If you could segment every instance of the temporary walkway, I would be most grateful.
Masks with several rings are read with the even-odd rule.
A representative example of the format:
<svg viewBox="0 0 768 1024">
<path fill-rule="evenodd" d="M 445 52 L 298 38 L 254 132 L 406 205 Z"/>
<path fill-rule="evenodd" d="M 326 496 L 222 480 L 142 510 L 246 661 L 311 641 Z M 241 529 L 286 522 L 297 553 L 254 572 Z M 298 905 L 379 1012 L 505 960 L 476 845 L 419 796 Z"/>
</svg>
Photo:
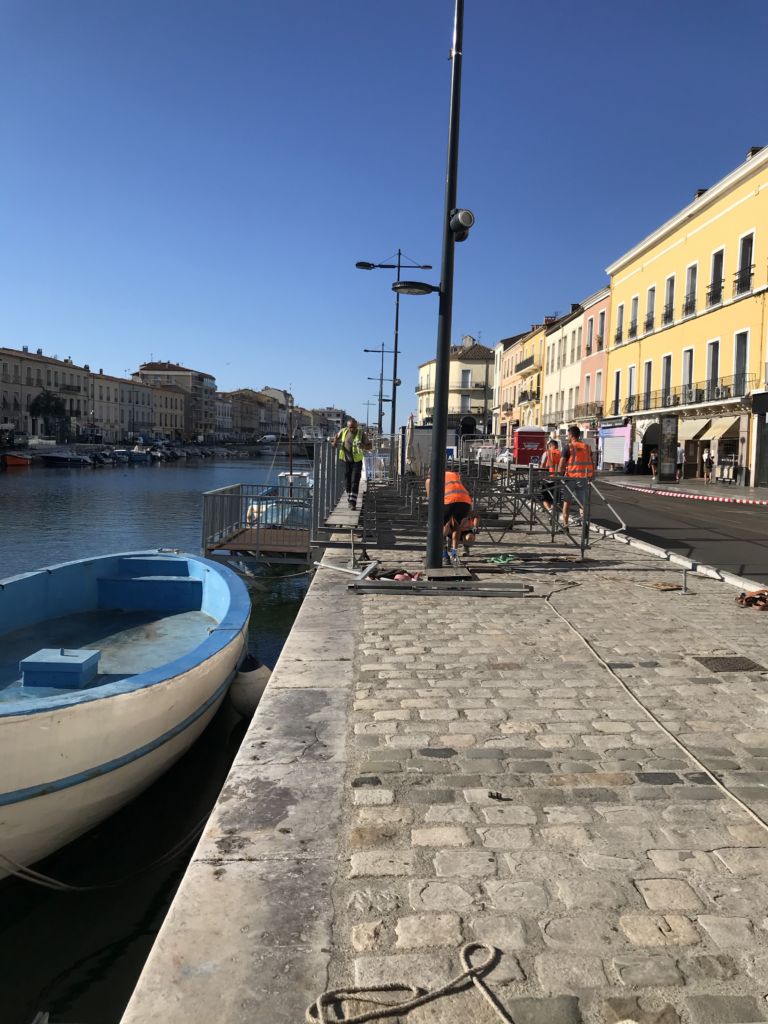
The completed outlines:
<svg viewBox="0 0 768 1024">
<path fill-rule="evenodd" d="M 718 1024 L 766 1020 L 768 878 L 768 635 L 762 613 L 737 607 L 732 586 L 689 575 L 685 593 L 680 568 L 610 539 L 596 543 L 584 561 L 562 538 L 516 530 L 506 537 L 507 564 L 485 562 L 500 549 L 480 545 L 467 562 L 479 578 L 529 584 L 529 597 L 355 591 L 348 573 L 319 570 L 124 1017 L 124 1024 L 298 1024 L 321 992 L 348 986 L 412 985 L 436 988 L 461 972 L 460 951 L 466 942 L 482 942 L 500 953 L 485 982 L 515 1024 L 609 1024 L 628 1019 L 645 1024 Z M 407 1024 L 499 1024 L 496 1010 L 470 985 L 409 1013 Z M 425 539 L 406 514 L 383 530 L 374 556 L 390 567 L 419 568 Z M 344 1003 L 346 1014 L 376 1011 L 370 1000 Z M 327 553 L 327 565 L 345 566 L 346 551 Z M 412 998 L 403 990 L 385 998 Z"/>
</svg>

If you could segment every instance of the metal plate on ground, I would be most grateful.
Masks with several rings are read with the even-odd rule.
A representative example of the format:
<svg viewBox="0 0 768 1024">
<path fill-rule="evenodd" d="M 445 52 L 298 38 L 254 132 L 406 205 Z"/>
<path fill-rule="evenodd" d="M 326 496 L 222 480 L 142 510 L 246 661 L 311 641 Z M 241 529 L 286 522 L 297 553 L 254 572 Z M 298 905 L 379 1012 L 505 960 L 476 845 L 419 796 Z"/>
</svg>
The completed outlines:
<svg viewBox="0 0 768 1024">
<path fill-rule="evenodd" d="M 473 579 L 472 574 L 468 568 L 461 566 L 449 566 L 451 567 L 431 568 L 427 569 L 425 574 L 426 580 L 444 580 L 467 579 Z"/>
<path fill-rule="evenodd" d="M 766 671 L 763 667 L 748 658 L 740 656 L 711 656 L 709 657 L 694 657 L 695 660 L 714 673 L 735 672 Z"/>
</svg>

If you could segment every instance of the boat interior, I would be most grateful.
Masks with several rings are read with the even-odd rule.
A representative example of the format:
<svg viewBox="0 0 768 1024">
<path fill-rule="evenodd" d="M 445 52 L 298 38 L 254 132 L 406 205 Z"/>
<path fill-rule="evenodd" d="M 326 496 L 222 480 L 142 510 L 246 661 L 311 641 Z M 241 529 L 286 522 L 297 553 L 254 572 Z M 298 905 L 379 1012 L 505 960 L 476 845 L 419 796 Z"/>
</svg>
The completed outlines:
<svg viewBox="0 0 768 1024">
<path fill-rule="evenodd" d="M 156 669 L 184 656 L 205 641 L 218 624 L 223 606 L 217 575 L 204 568 L 200 561 L 184 557 L 147 554 L 122 556 L 77 563 L 25 575 L 0 584 L 0 622 L 4 623 L 0 641 L 0 704 L 92 689 Z"/>
</svg>

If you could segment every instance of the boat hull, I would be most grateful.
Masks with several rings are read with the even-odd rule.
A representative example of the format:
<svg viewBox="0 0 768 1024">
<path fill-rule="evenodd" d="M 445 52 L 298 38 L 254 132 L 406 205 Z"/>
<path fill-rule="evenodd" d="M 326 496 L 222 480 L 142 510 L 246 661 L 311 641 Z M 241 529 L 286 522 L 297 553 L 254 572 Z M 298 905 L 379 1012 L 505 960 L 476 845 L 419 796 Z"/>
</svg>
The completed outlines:
<svg viewBox="0 0 768 1024">
<path fill-rule="evenodd" d="M 0 857 L 0 878 L 11 872 L 8 861 L 21 865 L 33 864 L 95 826 L 143 791 L 185 753 L 206 727 L 220 705 L 244 653 L 245 638 L 244 630 L 227 648 L 198 669 L 147 689 L 49 713 L 0 719 L 0 742 L 4 764 L 18 764 L 18 770 L 9 778 L 4 771 L 3 802 L 0 809 Z"/>
<path fill-rule="evenodd" d="M 245 655 L 250 602 L 244 585 L 233 573 L 195 556 L 178 556 L 191 565 L 190 579 L 203 581 L 202 604 L 212 626 L 186 650 L 178 648 L 169 663 L 124 677 L 107 675 L 105 684 L 68 693 L 43 690 L 40 698 L 24 688 L 0 705 L 0 878 L 12 872 L 15 866 L 32 864 L 77 838 L 126 804 L 165 772 L 197 739 L 216 712 Z M 20 609 L 36 600 L 42 608 L 67 591 L 74 592 L 72 612 L 78 613 L 89 605 L 88 589 L 104 583 L 122 588 L 128 597 L 135 578 L 142 584 L 145 576 L 111 578 L 121 565 L 134 564 L 138 554 L 140 575 L 146 573 L 154 553 L 135 553 L 73 563 L 4 582 L 0 599 L 9 603 L 5 613 L 10 627 L 27 625 L 20 610 L 14 623 L 12 607 Z M 168 587 L 169 557 L 165 555 L 158 574 L 158 586 Z M 102 648 L 102 658 L 112 658 L 106 637 L 84 646 Z M 187 582 L 182 573 L 169 581 Z M 15 643 L 10 632 L 7 644 Z"/>
<path fill-rule="evenodd" d="M 29 467 L 32 461 L 31 456 L 12 453 L 4 453 L 2 456 L 2 463 L 7 468 L 18 468 Z"/>
</svg>

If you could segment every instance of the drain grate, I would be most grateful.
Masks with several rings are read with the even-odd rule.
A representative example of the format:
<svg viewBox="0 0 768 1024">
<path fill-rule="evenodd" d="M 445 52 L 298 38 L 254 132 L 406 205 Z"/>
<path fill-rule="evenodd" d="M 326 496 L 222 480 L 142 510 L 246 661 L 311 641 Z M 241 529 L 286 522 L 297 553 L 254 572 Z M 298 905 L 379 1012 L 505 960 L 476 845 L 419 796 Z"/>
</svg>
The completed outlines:
<svg viewBox="0 0 768 1024">
<path fill-rule="evenodd" d="M 752 660 L 748 658 L 740 656 L 712 656 L 708 657 L 694 657 L 695 660 L 714 673 L 760 671 L 766 671 L 763 667 Z"/>
</svg>

